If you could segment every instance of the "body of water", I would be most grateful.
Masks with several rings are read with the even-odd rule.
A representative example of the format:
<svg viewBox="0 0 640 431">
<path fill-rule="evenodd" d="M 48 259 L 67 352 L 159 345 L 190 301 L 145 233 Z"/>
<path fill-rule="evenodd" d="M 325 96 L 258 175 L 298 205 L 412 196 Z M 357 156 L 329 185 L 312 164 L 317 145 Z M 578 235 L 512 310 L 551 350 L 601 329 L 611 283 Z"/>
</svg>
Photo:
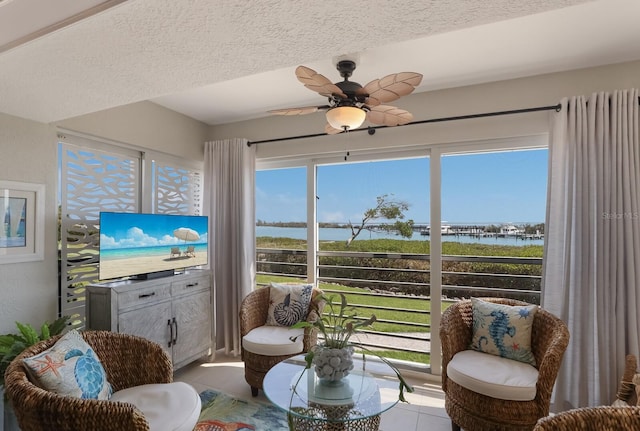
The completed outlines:
<svg viewBox="0 0 640 431">
<path fill-rule="evenodd" d="M 466 235 L 442 235 L 442 241 L 446 242 L 475 243 L 493 245 L 513 245 L 517 246 L 530 245 L 543 245 L 544 240 L 540 239 L 525 239 L 513 237 L 477 237 Z M 307 228 L 262 226 L 256 226 L 256 237 L 280 237 L 298 239 L 307 239 Z M 428 241 L 430 236 L 423 236 L 419 232 L 415 232 L 411 238 L 404 238 L 398 235 L 384 232 L 378 232 L 362 231 L 356 240 L 379 239 L 420 240 Z M 346 241 L 350 236 L 351 231 L 347 228 L 319 228 L 319 239 L 326 241 Z"/>
<path fill-rule="evenodd" d="M 101 249 L 100 252 L 101 256 L 105 259 L 121 259 L 138 257 L 143 256 L 170 256 L 171 250 L 174 247 L 178 247 L 181 252 L 185 251 L 190 246 L 194 246 L 194 252 L 207 252 L 207 244 L 199 243 L 181 243 L 179 244 L 166 245 L 143 247 L 107 249 Z"/>
</svg>

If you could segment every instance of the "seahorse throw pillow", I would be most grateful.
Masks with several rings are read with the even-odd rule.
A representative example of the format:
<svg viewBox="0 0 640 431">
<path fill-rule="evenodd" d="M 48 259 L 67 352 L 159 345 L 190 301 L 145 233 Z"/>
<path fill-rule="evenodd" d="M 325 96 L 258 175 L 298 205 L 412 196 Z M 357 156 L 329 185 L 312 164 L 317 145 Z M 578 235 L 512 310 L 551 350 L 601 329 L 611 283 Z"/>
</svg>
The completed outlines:
<svg viewBox="0 0 640 431">
<path fill-rule="evenodd" d="M 46 390 L 62 395 L 88 399 L 108 400 L 112 393 L 112 388 L 107 379 L 106 373 L 94 351 L 84 340 L 80 333 L 75 330 L 71 330 L 57 341 L 51 348 L 35 356 L 23 359 L 34 384 Z"/>
<path fill-rule="evenodd" d="M 310 284 L 285 284 L 271 283 L 270 288 L 270 299 L 266 324 L 272 326 L 291 326 L 300 321 L 306 320 L 312 295 L 312 290 L 313 286 Z"/>
<path fill-rule="evenodd" d="M 531 350 L 531 335 L 533 322 L 537 309 L 537 305 L 519 306 L 512 306 L 492 303 L 475 298 L 471 298 L 473 314 L 473 333 L 471 349 L 530 364 L 536 366 L 535 358 Z"/>
</svg>

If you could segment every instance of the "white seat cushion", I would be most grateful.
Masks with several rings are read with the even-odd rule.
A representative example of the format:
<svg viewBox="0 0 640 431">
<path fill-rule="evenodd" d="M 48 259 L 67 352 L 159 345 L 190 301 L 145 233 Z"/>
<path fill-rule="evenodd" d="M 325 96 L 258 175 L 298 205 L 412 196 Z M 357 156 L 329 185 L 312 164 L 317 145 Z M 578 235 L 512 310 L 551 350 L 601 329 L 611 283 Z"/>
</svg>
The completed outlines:
<svg viewBox="0 0 640 431">
<path fill-rule="evenodd" d="M 474 392 L 495 398 L 506 400 L 521 401 L 529 401 L 534 399 L 536 395 L 536 384 L 538 377 L 538 370 L 531 365 L 522 362 L 472 350 L 465 350 L 454 355 L 447 367 L 447 375 L 454 382 Z"/>
<path fill-rule="evenodd" d="M 288 327 L 264 325 L 253 329 L 243 337 L 242 342 L 243 347 L 248 351 L 256 354 L 268 356 L 294 355 L 303 352 L 303 339 L 304 329 L 300 328 L 292 329 Z M 297 340 L 293 343 L 289 338 L 298 336 Z"/>
<path fill-rule="evenodd" d="M 193 387 L 183 382 L 174 382 L 163 384 L 150 384 L 132 387 L 114 393 L 110 400 L 130 403 L 134 405 L 143 413 L 149 424 L 151 431 L 192 431 L 196 424 L 201 410 L 201 401 L 198 393 Z"/>
</svg>

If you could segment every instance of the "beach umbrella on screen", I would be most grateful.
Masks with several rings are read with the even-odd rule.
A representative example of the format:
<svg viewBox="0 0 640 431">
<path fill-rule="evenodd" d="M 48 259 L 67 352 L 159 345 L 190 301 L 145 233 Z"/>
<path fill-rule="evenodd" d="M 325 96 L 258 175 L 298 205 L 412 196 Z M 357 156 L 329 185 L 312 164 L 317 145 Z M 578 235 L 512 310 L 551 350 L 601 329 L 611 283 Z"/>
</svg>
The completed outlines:
<svg viewBox="0 0 640 431">
<path fill-rule="evenodd" d="M 200 236 L 197 231 L 194 230 L 189 228 L 181 227 L 173 231 L 173 235 L 177 238 L 185 241 L 196 241 L 200 239 Z"/>
</svg>

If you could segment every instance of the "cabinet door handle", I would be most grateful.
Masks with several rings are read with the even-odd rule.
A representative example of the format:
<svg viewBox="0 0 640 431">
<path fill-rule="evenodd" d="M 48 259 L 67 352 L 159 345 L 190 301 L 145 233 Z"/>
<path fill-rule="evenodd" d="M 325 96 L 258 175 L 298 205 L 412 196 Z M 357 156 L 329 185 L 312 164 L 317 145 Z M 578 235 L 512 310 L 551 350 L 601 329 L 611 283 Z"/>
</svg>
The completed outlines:
<svg viewBox="0 0 640 431">
<path fill-rule="evenodd" d="M 151 293 L 144 294 L 140 294 L 139 297 L 140 299 L 155 296 L 155 292 L 151 292 Z"/>
<path fill-rule="evenodd" d="M 173 340 L 174 336 L 173 331 L 173 327 L 171 319 L 168 319 L 168 324 L 170 331 L 170 338 L 168 343 L 168 347 L 171 347 L 173 344 Z"/>
<path fill-rule="evenodd" d="M 195 283 L 191 283 L 186 285 L 187 288 L 199 286 L 197 285 L 200 283 L 196 282 Z"/>
<path fill-rule="evenodd" d="M 177 344 L 178 334 L 178 324 L 175 317 L 173 317 L 173 323 L 175 326 L 175 338 L 173 338 L 173 345 L 175 345 Z"/>
</svg>

